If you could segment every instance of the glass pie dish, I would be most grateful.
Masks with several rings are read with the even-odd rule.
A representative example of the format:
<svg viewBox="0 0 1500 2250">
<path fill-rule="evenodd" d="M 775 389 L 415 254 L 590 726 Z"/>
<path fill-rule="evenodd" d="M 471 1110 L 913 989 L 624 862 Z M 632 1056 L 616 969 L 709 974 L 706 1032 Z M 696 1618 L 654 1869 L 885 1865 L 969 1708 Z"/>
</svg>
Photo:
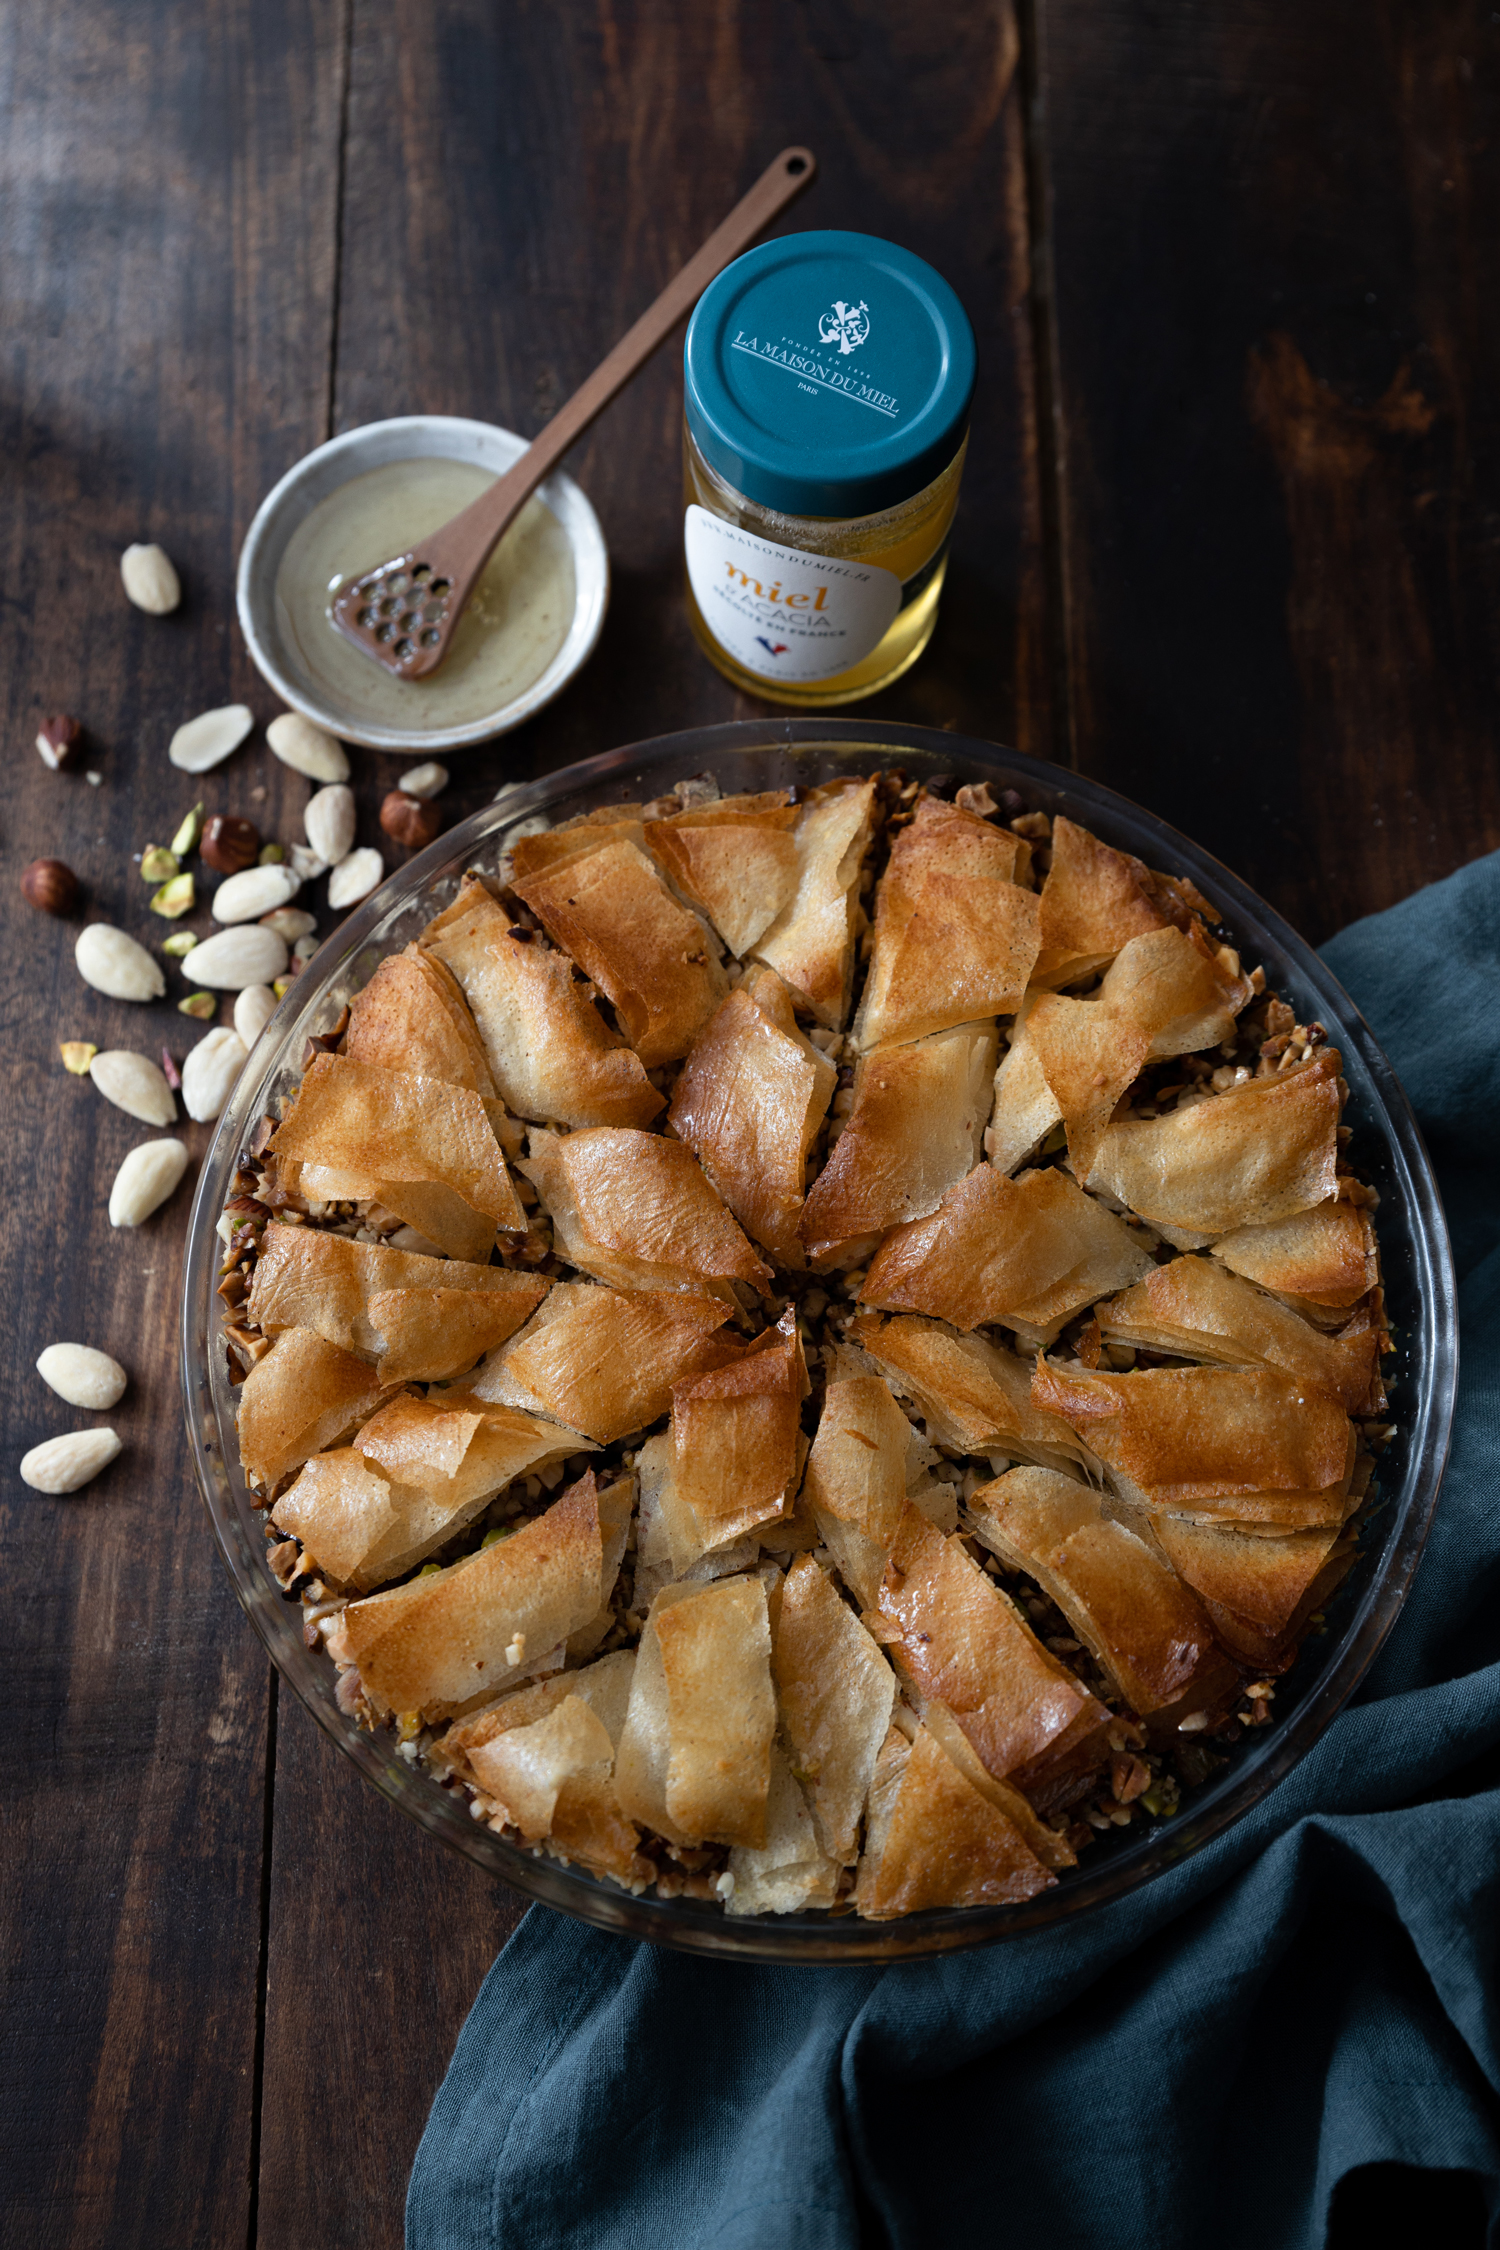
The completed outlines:
<svg viewBox="0 0 1500 2250">
<path fill-rule="evenodd" d="M 342 924 L 288 992 L 229 1102 L 201 1174 L 190 1225 L 182 1326 L 182 1377 L 189 1434 L 214 1533 L 240 1600 L 283 1677 L 369 1780 L 420 1825 L 526 1894 L 597 1925 L 687 1950 L 785 1962 L 913 1958 L 1021 1933 L 1119 1897 L 1180 1862 L 1239 1819 L 1292 1769 L 1351 1694 L 1391 1627 L 1411 1582 L 1438 1493 L 1447 1448 L 1457 1364 L 1454 1283 L 1441 1204 L 1417 1126 L 1390 1066 L 1351 1002 L 1312 951 L 1228 870 L 1164 824 L 1099 785 L 990 745 L 927 729 L 812 719 L 755 721 L 684 732 L 607 753 L 529 784 L 513 786 L 406 866 Z M 1067 816 L 1154 867 L 1194 880 L 1220 909 L 1232 940 L 1303 1018 L 1320 1018 L 1343 1057 L 1354 1168 L 1380 1192 L 1379 1228 L 1387 1304 L 1396 1348 L 1387 1373 L 1395 1435 L 1379 1462 L 1376 1502 L 1366 1513 L 1358 1562 L 1278 1691 L 1276 1717 L 1170 1817 L 1103 1837 L 1075 1872 L 1025 1904 L 921 1911 L 889 1924 L 824 1913 L 736 1919 L 702 1899 L 644 1897 L 513 1844 L 469 1816 L 464 1799 L 400 1756 L 394 1733 L 366 1731 L 337 1707 L 333 1665 L 303 1643 L 301 1606 L 286 1599 L 266 1565 L 264 1523 L 241 1474 L 232 1391 L 220 1336 L 218 1217 L 255 1120 L 299 1080 L 306 1039 L 327 1032 L 386 955 L 400 950 L 456 893 L 466 868 L 489 869 L 522 822 L 558 823 L 610 803 L 655 797 L 693 774 L 710 773 L 726 793 L 801 785 L 897 765 L 917 780 L 945 775 L 1017 791 L 1028 809 Z"/>
</svg>

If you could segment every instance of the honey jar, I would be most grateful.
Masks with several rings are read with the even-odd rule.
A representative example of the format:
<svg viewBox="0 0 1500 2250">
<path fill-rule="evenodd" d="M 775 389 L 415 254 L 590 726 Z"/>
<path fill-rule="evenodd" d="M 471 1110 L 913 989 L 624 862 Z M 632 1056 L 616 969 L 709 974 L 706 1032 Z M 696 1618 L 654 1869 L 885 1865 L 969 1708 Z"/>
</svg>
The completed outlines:
<svg viewBox="0 0 1500 2250">
<path fill-rule="evenodd" d="M 953 290 L 924 260 L 882 239 L 852 232 L 816 231 L 778 238 L 733 261 L 707 289 L 694 312 L 685 347 L 685 553 L 691 626 L 712 663 L 741 690 L 796 707 L 824 708 L 853 702 L 890 684 L 918 660 L 934 629 L 962 473 L 975 371 L 973 330 Z"/>
</svg>

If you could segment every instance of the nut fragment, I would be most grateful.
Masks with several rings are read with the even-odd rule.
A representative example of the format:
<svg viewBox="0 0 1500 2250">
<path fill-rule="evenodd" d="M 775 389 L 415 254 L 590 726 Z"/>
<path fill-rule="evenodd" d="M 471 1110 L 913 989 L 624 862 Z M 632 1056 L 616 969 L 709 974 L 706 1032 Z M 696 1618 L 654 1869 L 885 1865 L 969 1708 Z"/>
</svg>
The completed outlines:
<svg viewBox="0 0 1500 2250">
<path fill-rule="evenodd" d="M 252 921 L 288 903 L 301 885 L 292 870 L 276 865 L 248 867 L 228 877 L 214 894 L 211 904 L 212 917 L 220 923 L 237 924 Z"/>
<path fill-rule="evenodd" d="M 53 859 L 42 859 L 29 863 L 21 876 L 21 891 L 27 903 L 36 909 L 60 918 L 66 918 L 76 909 L 80 894 L 77 878 L 63 862 Z"/>
<path fill-rule="evenodd" d="M 289 767 L 319 782 L 334 783 L 347 781 L 350 769 L 347 757 L 334 737 L 297 712 L 284 712 L 267 726 L 267 740 L 274 754 Z"/>
<path fill-rule="evenodd" d="M 32 1488 L 52 1495 L 72 1492 L 90 1481 L 121 1453 L 121 1442 L 113 1429 L 105 1427 L 68 1433 L 51 1438 L 26 1453 L 19 1464 L 21 1479 Z"/>
<path fill-rule="evenodd" d="M 107 1410 L 117 1404 L 127 1385 L 126 1371 L 111 1356 L 99 1350 L 75 1343 L 58 1343 L 45 1348 L 36 1361 L 36 1368 L 50 1388 L 68 1403 L 89 1410 Z"/>
<path fill-rule="evenodd" d="M 306 845 L 294 843 L 288 849 L 288 863 L 293 873 L 303 882 L 315 881 L 327 871 L 327 863 Z"/>
<path fill-rule="evenodd" d="M 199 940 L 195 934 L 189 931 L 176 931 L 162 941 L 162 951 L 175 960 L 180 960 L 193 950 Z"/>
<path fill-rule="evenodd" d="M 101 1094 L 114 1105 L 151 1126 L 164 1126 L 175 1121 L 177 1112 L 172 1092 L 161 1069 L 146 1056 L 126 1050 L 108 1050 L 95 1055 L 90 1064 L 90 1077 Z"/>
<path fill-rule="evenodd" d="M 304 812 L 304 825 L 309 845 L 326 866 L 335 866 L 348 855 L 354 843 L 356 814 L 353 792 L 346 784 L 334 784 L 319 790 L 309 801 Z"/>
<path fill-rule="evenodd" d="M 188 1153 L 185 1144 L 173 1137 L 140 1144 L 128 1153 L 117 1172 L 110 1194 L 108 1211 L 111 1224 L 116 1227 L 137 1227 L 165 1202 L 179 1184 L 187 1167 Z"/>
<path fill-rule="evenodd" d="M 286 971 L 288 956 L 286 944 L 274 930 L 258 925 L 243 923 L 218 931 L 194 948 L 182 963 L 184 975 L 192 982 L 220 990 L 238 991 L 249 985 L 271 982 Z"/>
<path fill-rule="evenodd" d="M 298 938 L 311 933 L 316 927 L 315 917 L 305 910 L 292 907 L 281 907 L 261 917 L 263 926 L 273 929 L 290 944 Z"/>
<path fill-rule="evenodd" d="M 421 800 L 400 790 L 392 790 L 383 800 L 380 815 L 380 826 L 396 842 L 411 850 L 423 849 L 434 840 L 441 827 L 441 815 L 436 805 Z"/>
<path fill-rule="evenodd" d="M 140 870 L 143 879 L 154 884 L 163 883 L 179 873 L 179 861 L 174 851 L 155 845 L 149 845 L 141 855 Z"/>
<path fill-rule="evenodd" d="M 195 879 L 190 871 L 175 876 L 161 885 L 149 902 L 150 910 L 164 918 L 175 919 L 195 906 Z"/>
<path fill-rule="evenodd" d="M 150 614 L 161 615 L 171 613 L 181 600 L 180 580 L 173 564 L 159 545 L 134 543 L 121 556 L 121 575 L 127 597 L 134 605 Z"/>
<path fill-rule="evenodd" d="M 350 853 L 333 868 L 329 881 L 328 900 L 330 908 L 336 911 L 344 911 L 367 897 L 381 882 L 384 870 L 381 854 L 371 847 L 364 847 Z"/>
<path fill-rule="evenodd" d="M 199 841 L 204 807 L 200 800 L 183 819 L 173 837 L 170 849 L 179 860 L 189 854 Z"/>
<path fill-rule="evenodd" d="M 407 795 L 423 800 L 427 800 L 441 793 L 448 785 L 450 777 L 447 769 L 435 761 L 428 761 L 409 770 L 399 778 L 398 789 Z"/>
<path fill-rule="evenodd" d="M 210 817 L 202 831 L 200 854 L 207 865 L 224 875 L 232 875 L 255 865 L 260 847 L 260 835 L 253 823 L 237 816 L 217 814 Z"/>
<path fill-rule="evenodd" d="M 319 941 L 315 935 L 309 935 L 298 938 L 292 948 L 294 960 L 304 963 L 312 958 L 319 948 Z"/>
<path fill-rule="evenodd" d="M 178 1012 L 204 1022 L 211 1021 L 217 1012 L 217 1002 L 213 994 L 205 991 L 188 995 L 178 1003 Z"/>
<path fill-rule="evenodd" d="M 190 1050 L 182 1066 L 183 1102 L 191 1119 L 204 1123 L 218 1117 L 247 1059 L 247 1048 L 235 1030 L 219 1026 Z"/>
<path fill-rule="evenodd" d="M 242 989 L 236 997 L 233 1012 L 234 1029 L 248 1051 L 254 1045 L 274 1011 L 277 1003 L 268 985 L 254 985 Z"/>
<path fill-rule="evenodd" d="M 168 1085 L 174 1092 L 181 1089 L 181 1077 L 171 1051 L 164 1045 L 161 1050 L 161 1066 Z"/>
<path fill-rule="evenodd" d="M 164 996 L 166 982 L 159 966 L 133 938 L 111 925 L 102 922 L 85 926 L 75 946 L 75 962 L 85 982 L 105 995 L 122 1000 L 145 1002 Z"/>
<path fill-rule="evenodd" d="M 55 715 L 44 720 L 36 737 L 36 747 L 44 762 L 53 770 L 59 770 L 68 762 L 81 736 L 81 729 L 78 721 L 67 715 Z"/>
<path fill-rule="evenodd" d="M 248 706 L 237 704 L 210 710 L 187 722 L 176 730 L 169 745 L 168 755 L 171 763 L 180 770 L 198 774 L 218 765 L 240 745 L 251 730 L 253 719 Z"/>
<path fill-rule="evenodd" d="M 60 1052 L 66 1070 L 75 1075 L 87 1075 L 92 1061 L 98 1051 L 96 1046 L 89 1042 L 79 1041 L 60 1042 Z"/>
<path fill-rule="evenodd" d="M 286 859 L 285 849 L 280 842 L 272 841 L 263 846 L 258 855 L 259 865 L 283 864 Z"/>
</svg>

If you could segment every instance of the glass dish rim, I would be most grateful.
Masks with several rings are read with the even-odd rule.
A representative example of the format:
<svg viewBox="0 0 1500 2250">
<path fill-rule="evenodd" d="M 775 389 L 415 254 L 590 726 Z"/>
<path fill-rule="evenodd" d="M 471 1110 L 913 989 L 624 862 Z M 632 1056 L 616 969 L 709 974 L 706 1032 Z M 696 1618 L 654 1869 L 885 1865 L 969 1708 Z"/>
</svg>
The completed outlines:
<svg viewBox="0 0 1500 2250">
<path fill-rule="evenodd" d="M 217 1545 L 240 1602 L 281 1676 L 372 1785 L 425 1829 L 531 1898 L 605 1928 L 682 1950 L 788 1964 L 914 1959 L 1021 1935 L 1098 1908 L 1149 1883 L 1244 1818 L 1298 1764 L 1357 1687 L 1399 1614 L 1420 1558 L 1445 1468 L 1457 1373 L 1456 1287 L 1442 1207 L 1419 1127 L 1391 1066 L 1353 1002 L 1312 949 L 1240 879 L 1167 823 L 1101 784 L 996 744 L 928 728 L 815 716 L 733 722 L 656 736 L 500 790 L 495 799 L 398 871 L 336 929 L 287 994 L 261 1041 L 266 1054 L 234 1091 L 201 1169 L 188 1228 L 181 1330 L 182 1396 L 194 1466 Z M 219 1441 L 207 1340 L 217 1301 L 217 1218 L 239 1149 L 289 1048 L 309 1031 L 338 971 L 355 960 L 376 927 L 473 859 L 500 829 L 584 793 L 601 802 L 633 771 L 676 767 L 675 779 L 739 752 L 778 752 L 804 759 L 821 749 L 852 761 L 862 749 L 885 764 L 905 762 L 1018 788 L 1028 801 L 1071 813 L 1111 841 L 1195 880 L 1218 905 L 1235 940 L 1283 959 L 1270 981 L 1308 986 L 1372 1099 L 1409 1222 L 1420 1336 L 1412 1338 L 1417 1380 L 1400 1407 L 1405 1467 L 1399 1489 L 1384 1497 L 1383 1554 L 1345 1583 L 1359 1588 L 1352 1611 L 1294 1708 L 1178 1814 L 1021 1906 L 937 1910 L 874 1925 L 852 1916 L 732 1918 L 705 1901 L 648 1899 L 509 1844 L 469 1818 L 451 1794 L 399 1757 L 388 1736 L 364 1733 L 335 1708 L 327 1663 L 303 1648 L 299 1611 L 284 1602 L 252 1542 Z"/>
</svg>

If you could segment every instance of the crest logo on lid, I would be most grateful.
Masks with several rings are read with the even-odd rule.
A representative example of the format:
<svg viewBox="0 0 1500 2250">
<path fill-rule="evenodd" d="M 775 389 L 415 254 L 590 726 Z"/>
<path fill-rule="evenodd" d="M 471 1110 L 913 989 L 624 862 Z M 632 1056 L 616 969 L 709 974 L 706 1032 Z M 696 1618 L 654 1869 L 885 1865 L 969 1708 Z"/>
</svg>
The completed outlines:
<svg viewBox="0 0 1500 2250">
<path fill-rule="evenodd" d="M 822 316 L 819 325 L 819 338 L 826 343 L 837 343 L 841 356 L 850 354 L 867 340 L 870 330 L 867 304 L 862 300 L 857 307 L 836 299 L 832 308 Z"/>
</svg>

